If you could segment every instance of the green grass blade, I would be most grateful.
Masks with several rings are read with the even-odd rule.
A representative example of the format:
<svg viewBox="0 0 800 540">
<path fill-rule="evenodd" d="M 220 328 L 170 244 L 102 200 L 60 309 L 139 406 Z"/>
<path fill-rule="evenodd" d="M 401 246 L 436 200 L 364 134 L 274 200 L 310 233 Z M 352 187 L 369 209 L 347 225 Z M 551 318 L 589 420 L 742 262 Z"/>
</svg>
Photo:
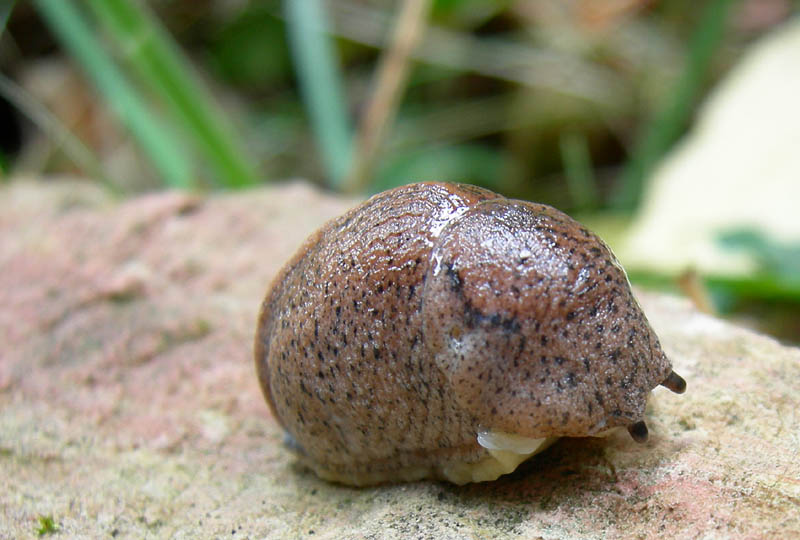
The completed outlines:
<svg viewBox="0 0 800 540">
<path fill-rule="evenodd" d="M 283 0 L 291 50 L 302 93 L 311 121 L 313 131 L 322 155 L 322 160 L 330 183 L 335 187 L 341 186 L 351 166 L 353 150 L 352 129 L 349 123 L 341 78 L 330 39 L 327 34 L 326 16 L 319 0 Z"/>
<path fill-rule="evenodd" d="M 17 0 L 4 0 L 0 5 L 0 36 L 4 32 L 6 25 L 15 4 Z"/>
<path fill-rule="evenodd" d="M 191 138 L 197 148 L 215 171 L 221 184 L 228 188 L 256 184 L 257 177 L 254 165 L 244 152 L 244 146 L 236 138 L 232 127 L 193 72 L 190 65 L 177 46 L 174 41 L 142 3 L 123 0 L 85 0 L 108 31 L 109 35 L 122 52 L 124 58 L 165 102 L 175 119 L 181 123 L 183 134 Z"/>
<path fill-rule="evenodd" d="M 155 118 L 109 57 L 104 52 L 104 47 L 96 40 L 91 28 L 81 13 L 70 0 L 32 0 L 40 14 L 59 40 L 84 69 L 114 111 L 128 128 L 147 154 L 158 171 L 170 186 L 183 188 L 191 186 L 192 170 L 189 162 L 183 154 L 179 143 L 169 132 L 168 128 Z"/>
<path fill-rule="evenodd" d="M 568 188 L 576 207 L 583 210 L 597 208 L 599 198 L 590 155 L 586 137 L 580 133 L 563 133 L 559 140 L 561 154 Z"/>
<path fill-rule="evenodd" d="M 668 100 L 654 118 L 638 145 L 633 150 L 631 160 L 622 174 L 620 185 L 613 202 L 619 210 L 632 210 L 638 202 L 643 189 L 643 185 L 656 163 L 666 152 L 687 123 L 692 111 L 692 105 L 700 91 L 715 51 L 723 37 L 728 16 L 735 0 L 710 0 L 705 6 L 704 12 L 690 42 L 687 63 Z"/>
</svg>

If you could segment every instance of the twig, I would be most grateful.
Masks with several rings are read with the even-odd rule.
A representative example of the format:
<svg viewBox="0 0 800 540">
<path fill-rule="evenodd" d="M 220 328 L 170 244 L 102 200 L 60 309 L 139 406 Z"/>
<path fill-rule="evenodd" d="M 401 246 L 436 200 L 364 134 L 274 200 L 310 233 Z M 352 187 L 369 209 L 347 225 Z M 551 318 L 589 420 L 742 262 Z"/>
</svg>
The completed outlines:
<svg viewBox="0 0 800 540">
<path fill-rule="evenodd" d="M 382 56 L 376 77 L 375 91 L 358 129 L 355 153 L 351 172 L 344 187 L 345 191 L 352 193 L 362 191 L 368 183 L 386 133 L 396 114 L 398 105 L 407 80 L 412 52 L 422 36 L 430 6 L 430 0 L 406 0 L 403 4 L 397 20 L 390 47 Z"/>
<path fill-rule="evenodd" d="M 0 93 L 7 101 L 13 105 L 49 137 L 56 148 L 61 147 L 69 158 L 84 172 L 103 182 L 113 190 L 118 188 L 109 182 L 101 164 L 81 140 L 75 135 L 45 106 L 39 102 L 13 81 L 0 74 Z"/>
</svg>

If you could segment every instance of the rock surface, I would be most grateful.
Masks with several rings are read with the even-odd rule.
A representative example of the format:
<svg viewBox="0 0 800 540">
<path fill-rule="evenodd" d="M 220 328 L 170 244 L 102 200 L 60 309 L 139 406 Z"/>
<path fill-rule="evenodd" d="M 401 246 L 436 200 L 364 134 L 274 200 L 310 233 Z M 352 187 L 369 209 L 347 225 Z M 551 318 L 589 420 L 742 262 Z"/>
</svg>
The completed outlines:
<svg viewBox="0 0 800 540">
<path fill-rule="evenodd" d="M 0 192 L 0 539 L 36 537 L 39 517 L 53 517 L 56 538 L 208 538 L 800 538 L 800 351 L 694 311 L 684 300 L 641 294 L 642 303 L 677 371 L 687 379 L 690 389 L 680 397 L 656 388 L 649 406 L 650 443 L 637 446 L 625 432 L 602 439 L 564 439 L 511 475 L 492 483 L 459 487 L 433 482 L 355 489 L 328 484 L 299 468 L 281 443 L 282 435 L 263 402 L 254 374 L 251 350 L 257 308 L 271 277 L 311 230 L 351 205 L 298 184 L 206 198 L 166 193 L 119 203 L 89 184 L 63 182 L 48 184 L 15 181 Z"/>
</svg>

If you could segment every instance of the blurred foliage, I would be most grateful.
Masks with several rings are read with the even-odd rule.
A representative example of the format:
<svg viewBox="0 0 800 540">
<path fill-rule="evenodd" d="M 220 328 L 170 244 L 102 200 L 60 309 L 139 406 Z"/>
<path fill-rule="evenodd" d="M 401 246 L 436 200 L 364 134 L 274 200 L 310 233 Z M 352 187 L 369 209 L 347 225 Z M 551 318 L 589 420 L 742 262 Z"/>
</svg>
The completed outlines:
<svg viewBox="0 0 800 540">
<path fill-rule="evenodd" d="M 129 0 L 85 0 L 114 45 L 128 68 L 136 73 L 149 90 L 158 97 L 175 130 L 180 132 L 185 140 L 196 148 L 195 155 L 200 155 L 215 171 L 217 182 L 223 186 L 232 187 L 251 185 L 256 179 L 253 165 L 245 154 L 245 147 L 236 137 L 223 111 L 217 105 L 194 75 L 192 67 L 170 35 L 163 30 L 158 22 L 148 10 Z"/>
<path fill-rule="evenodd" d="M 665 152 L 685 127 L 703 94 L 736 59 L 743 46 L 790 15 L 794 5 L 787 0 L 713 0 L 705 12 L 688 0 L 595 2 L 588 0 L 435 0 L 425 26 L 424 38 L 413 54 L 412 72 L 397 114 L 382 145 L 369 192 L 419 179 L 450 179 L 480 184 L 511 195 L 541 200 L 566 209 L 607 207 L 630 182 L 639 185 L 646 174 L 630 174 Z M 33 85 L 59 45 L 57 24 L 50 20 L 42 31 L 43 4 L 65 3 L 80 15 L 96 53 L 113 52 L 103 71 L 117 71 L 127 90 L 104 94 L 109 107 L 126 94 L 141 102 L 144 112 L 120 126 L 107 116 L 106 106 L 85 95 L 59 95 L 84 110 L 79 119 L 61 119 L 97 156 L 125 192 L 165 185 L 224 186 L 246 184 L 255 166 L 262 181 L 302 176 L 329 186 L 337 185 L 330 161 L 348 151 L 342 146 L 374 93 L 374 70 L 391 30 L 398 3 L 385 0 L 278 1 L 96 0 L 41 1 L 17 5 L 0 46 L 0 66 L 16 80 Z M 344 127 L 332 128 L 317 120 L 299 84 L 310 71 L 291 40 L 289 6 L 317 5 L 318 23 L 332 31 L 329 53 L 315 70 L 342 74 L 307 86 L 330 101 L 318 105 L 323 114 L 339 114 Z M 6 150 L 11 168 L 78 171 L 83 167 L 64 159 L 58 143 L 36 156 Z M 157 131 L 173 140 L 161 144 L 129 126 L 151 116 Z M 187 164 L 192 173 L 182 177 L 161 163 L 153 146 Z M 62 106 L 30 89 L 44 108 L 58 109 Z M 38 134 L 20 114 L 25 139 L 34 140 Z M 648 145 L 648 133 L 667 133 L 656 146 Z M 139 163 L 134 170 L 115 170 L 116 163 Z M 92 64 L 66 49 L 83 70 Z"/>
<path fill-rule="evenodd" d="M 275 14 L 275 9 L 263 4 L 258 4 L 233 15 L 228 23 L 210 35 L 207 52 L 209 67 L 223 79 L 241 91 L 250 92 L 258 92 L 287 86 L 293 68 L 290 61 L 288 43 L 283 19 Z"/>
<path fill-rule="evenodd" d="M 190 187 L 190 169 L 187 160 L 177 144 L 173 128 L 156 117 L 129 81 L 125 73 L 120 70 L 106 53 L 80 12 L 72 3 L 59 0 L 34 0 L 40 12 L 73 57 L 78 60 L 95 85 L 130 132 L 139 142 L 166 184 L 176 187 Z M 40 127 L 45 128 L 40 122 Z"/>
<path fill-rule="evenodd" d="M 757 296 L 773 298 L 791 298 L 800 302 L 800 245 L 786 245 L 775 242 L 758 231 L 747 229 L 728 231 L 719 235 L 718 243 L 726 249 L 746 252 L 755 260 L 757 267 L 750 284 L 743 283 L 738 286 L 739 292 Z"/>
<path fill-rule="evenodd" d="M 15 0 L 8 0 L 0 5 L 0 35 L 4 31 L 8 19 L 15 4 Z"/>
<path fill-rule="evenodd" d="M 686 127 L 692 108 L 706 77 L 709 65 L 724 33 L 730 9 L 735 2 L 731 0 L 711 0 L 702 7 L 703 14 L 691 38 L 686 62 L 681 74 L 674 85 L 674 90 L 669 98 L 665 98 L 644 134 L 632 150 L 630 161 L 620 179 L 615 198 L 616 206 L 627 210 L 635 207 L 641 197 L 644 182 L 657 163 Z"/>
<path fill-rule="evenodd" d="M 800 345 L 800 244 L 785 244 L 776 242 L 758 231 L 750 229 L 739 229 L 719 234 L 717 242 L 726 249 L 736 252 L 743 252 L 753 257 L 757 268 L 748 275 L 735 277 L 713 276 L 698 277 L 700 284 L 711 297 L 714 311 L 718 314 L 733 318 L 739 322 L 774 335 L 787 343 Z M 687 292 L 675 280 L 667 276 L 633 271 L 629 277 L 638 284 L 675 293 Z"/>
<path fill-rule="evenodd" d="M 299 87 L 310 122 L 311 131 L 315 138 L 324 166 L 324 173 L 331 187 L 341 187 L 351 165 L 352 153 L 352 135 L 339 65 L 336 56 L 325 11 L 320 0 L 286 0 L 284 4 L 290 49 L 293 55 Z"/>
</svg>

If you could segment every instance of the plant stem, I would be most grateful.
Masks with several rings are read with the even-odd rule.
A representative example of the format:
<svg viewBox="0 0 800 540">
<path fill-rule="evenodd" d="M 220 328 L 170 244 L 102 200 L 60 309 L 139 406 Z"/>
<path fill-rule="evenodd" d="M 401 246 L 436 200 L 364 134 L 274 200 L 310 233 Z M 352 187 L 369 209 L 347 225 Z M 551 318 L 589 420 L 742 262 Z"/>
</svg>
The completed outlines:
<svg viewBox="0 0 800 540">
<path fill-rule="evenodd" d="M 422 36 L 431 2 L 430 0 L 406 0 L 401 7 L 390 46 L 382 55 L 376 78 L 373 96 L 361 123 L 356 144 L 356 151 L 349 177 L 344 187 L 347 192 L 354 193 L 363 191 L 369 182 L 387 130 L 391 125 L 396 113 L 402 93 L 406 86 L 412 53 Z"/>
</svg>

